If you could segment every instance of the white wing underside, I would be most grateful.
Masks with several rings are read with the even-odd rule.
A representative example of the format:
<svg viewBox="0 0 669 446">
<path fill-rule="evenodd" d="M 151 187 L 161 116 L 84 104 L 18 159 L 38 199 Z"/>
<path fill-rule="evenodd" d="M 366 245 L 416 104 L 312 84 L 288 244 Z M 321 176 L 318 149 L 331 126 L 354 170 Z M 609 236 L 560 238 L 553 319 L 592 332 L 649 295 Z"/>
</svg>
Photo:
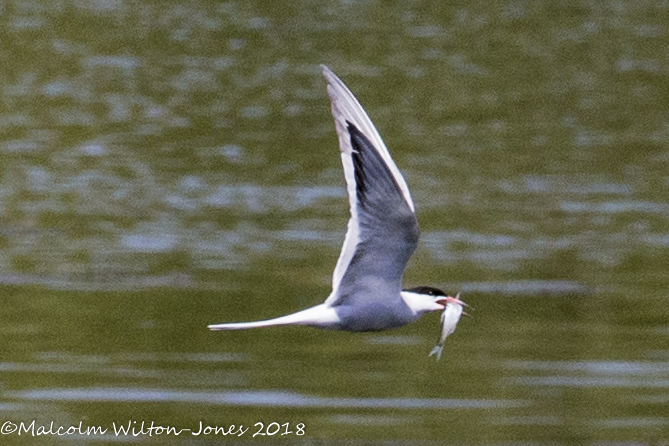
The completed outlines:
<svg viewBox="0 0 669 446">
<path fill-rule="evenodd" d="M 369 139 L 383 159 L 390 170 L 406 201 L 411 211 L 416 212 L 406 183 L 374 125 L 356 98 L 340 79 L 327 67 L 321 65 L 323 73 L 328 83 L 327 90 L 332 102 L 332 111 L 338 136 L 342 162 L 347 186 L 351 216 L 348 222 L 348 227 L 341 253 L 335 268 L 332 281 L 332 292 L 324 303 L 329 306 L 333 305 L 339 298 L 338 291 L 339 285 L 352 259 L 359 241 L 360 230 L 357 214 L 357 207 L 356 184 L 352 154 L 351 137 L 347 129 L 347 121 L 351 123 Z"/>
</svg>

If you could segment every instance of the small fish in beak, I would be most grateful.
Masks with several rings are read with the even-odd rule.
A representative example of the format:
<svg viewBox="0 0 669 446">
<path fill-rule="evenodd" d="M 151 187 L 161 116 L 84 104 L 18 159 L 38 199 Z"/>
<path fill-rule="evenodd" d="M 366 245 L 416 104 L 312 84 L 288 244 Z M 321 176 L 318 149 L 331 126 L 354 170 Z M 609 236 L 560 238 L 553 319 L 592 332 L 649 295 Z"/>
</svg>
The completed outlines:
<svg viewBox="0 0 669 446">
<path fill-rule="evenodd" d="M 442 327 L 442 331 L 440 339 L 436 346 L 432 350 L 429 355 L 430 356 L 436 355 L 436 360 L 440 360 L 443 350 L 443 348 L 446 338 L 455 331 L 456 326 L 462 314 L 468 315 L 463 312 L 463 307 L 468 305 L 459 299 L 459 292 L 455 298 L 449 296 L 444 299 L 445 303 L 445 307 L 441 317 Z"/>
</svg>

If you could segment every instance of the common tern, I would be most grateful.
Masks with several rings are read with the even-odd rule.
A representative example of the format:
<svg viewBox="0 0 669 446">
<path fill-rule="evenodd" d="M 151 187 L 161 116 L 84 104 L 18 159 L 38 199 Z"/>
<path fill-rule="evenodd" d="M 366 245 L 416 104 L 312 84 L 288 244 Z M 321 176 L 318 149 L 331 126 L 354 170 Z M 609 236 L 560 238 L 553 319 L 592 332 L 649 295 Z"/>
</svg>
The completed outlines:
<svg viewBox="0 0 669 446">
<path fill-rule="evenodd" d="M 461 308 L 466 303 L 436 288 L 424 286 L 403 290 L 401 284 L 406 265 L 417 246 L 419 231 L 414 205 L 406 183 L 375 127 L 356 98 L 340 79 L 327 66 L 321 66 L 326 80 L 338 137 L 351 214 L 341 253 L 335 267 L 332 282 L 332 291 L 324 303 L 282 317 L 261 321 L 209 325 L 210 330 L 232 330 L 284 325 L 301 325 L 327 329 L 359 332 L 384 330 L 397 328 L 418 320 L 425 313 L 444 310 L 451 304 Z"/>
</svg>

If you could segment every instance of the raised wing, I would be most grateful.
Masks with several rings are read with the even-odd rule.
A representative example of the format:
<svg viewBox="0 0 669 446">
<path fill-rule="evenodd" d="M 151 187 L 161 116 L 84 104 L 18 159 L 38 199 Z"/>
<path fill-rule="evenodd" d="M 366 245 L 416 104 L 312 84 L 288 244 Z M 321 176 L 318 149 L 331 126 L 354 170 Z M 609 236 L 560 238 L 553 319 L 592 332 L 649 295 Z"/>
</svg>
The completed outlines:
<svg viewBox="0 0 669 446">
<path fill-rule="evenodd" d="M 326 301 L 327 305 L 337 305 L 345 303 L 358 303 L 384 295 L 399 297 L 402 276 L 407 263 L 417 245 L 419 231 L 412 200 L 406 183 L 374 126 L 362 107 L 347 87 L 329 68 L 322 66 L 323 72 L 328 84 L 328 93 L 332 102 L 332 111 L 336 126 L 349 199 L 351 216 L 343 247 L 333 275 L 333 291 Z"/>
</svg>

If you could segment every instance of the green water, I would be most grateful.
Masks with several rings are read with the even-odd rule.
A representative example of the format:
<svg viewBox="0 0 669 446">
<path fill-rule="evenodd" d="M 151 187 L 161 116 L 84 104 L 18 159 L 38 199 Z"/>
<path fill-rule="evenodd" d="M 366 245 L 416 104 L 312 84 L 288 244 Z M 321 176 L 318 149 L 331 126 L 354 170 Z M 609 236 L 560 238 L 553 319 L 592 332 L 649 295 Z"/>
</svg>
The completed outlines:
<svg viewBox="0 0 669 446">
<path fill-rule="evenodd" d="M 168 444 L 438 445 L 665 445 L 669 440 L 669 148 L 669 5 L 662 1 L 320 2 L 136 2 L 94 1 L 7 1 L 0 8 L 0 423 L 106 427 L 106 435 L 2 435 L 3 444 Z M 344 235 L 348 206 L 321 64 L 328 64 L 353 90 L 374 120 L 411 188 L 423 235 L 405 276 L 406 286 L 433 285 L 462 295 L 475 309 L 447 342 L 441 362 L 427 356 L 440 334 L 438 314 L 399 330 L 374 334 L 349 334 L 288 327 L 245 332 L 211 333 L 206 324 L 275 317 L 324 301 Z M 114 436 L 112 426 L 131 422 L 191 429 L 180 434 Z M 245 435 L 194 435 L 203 426 L 246 426 Z M 277 434 L 253 437 L 260 423 Z"/>
</svg>

